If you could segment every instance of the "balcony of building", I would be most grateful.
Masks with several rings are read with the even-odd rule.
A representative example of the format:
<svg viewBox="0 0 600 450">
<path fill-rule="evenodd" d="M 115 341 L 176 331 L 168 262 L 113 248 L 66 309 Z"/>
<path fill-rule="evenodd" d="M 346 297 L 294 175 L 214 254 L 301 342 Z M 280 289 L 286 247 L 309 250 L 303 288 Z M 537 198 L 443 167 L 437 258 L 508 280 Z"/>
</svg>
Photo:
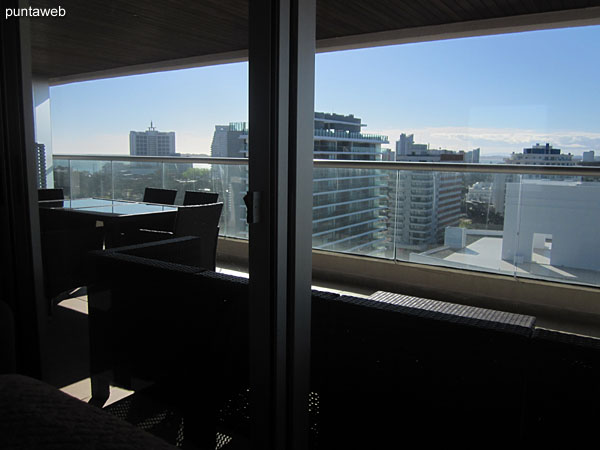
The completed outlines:
<svg viewBox="0 0 600 450">
<path fill-rule="evenodd" d="M 433 201 L 433 196 L 432 196 L 411 195 L 410 198 L 410 202 L 413 204 L 417 205 L 421 204 L 424 205 L 428 205 L 432 203 Z"/>
<path fill-rule="evenodd" d="M 225 240 L 245 238 L 247 230 L 236 228 L 245 221 L 246 209 L 242 197 L 244 190 L 236 188 L 237 179 L 223 179 L 222 166 L 245 166 L 246 160 L 222 160 L 207 158 L 185 158 L 185 165 L 179 163 L 179 158 L 158 158 L 112 157 L 103 159 L 99 156 L 83 155 L 54 155 L 55 186 L 63 188 L 68 198 L 96 197 L 141 200 L 143 186 L 151 184 L 178 190 L 177 203 L 181 204 L 186 189 L 217 191 L 226 203 L 221 221 L 221 238 Z M 410 210 L 410 224 L 418 226 L 430 226 L 435 219 L 441 223 L 455 222 L 464 215 L 458 204 L 466 197 L 468 190 L 464 189 L 462 194 L 454 194 L 450 197 L 442 197 L 438 204 L 434 204 L 433 198 L 414 195 L 405 198 L 392 195 L 371 195 L 382 186 L 369 184 L 365 186 L 346 188 L 345 183 L 354 178 L 346 172 L 346 176 L 337 184 L 341 189 L 328 187 L 326 191 L 313 191 L 313 236 L 319 240 L 318 248 L 328 243 L 322 240 L 322 235 L 360 227 L 381 220 L 389 224 L 405 217 L 398 212 Z M 390 180 L 400 180 L 403 175 L 411 175 L 409 168 L 401 163 L 389 163 L 381 162 L 377 169 L 386 172 Z M 202 179 L 181 179 L 181 173 L 196 164 L 210 167 L 210 176 Z M 348 170 L 348 162 L 339 162 L 339 168 L 331 167 L 332 161 L 315 161 L 315 170 L 321 171 L 322 176 L 329 170 L 332 174 L 327 181 L 334 181 L 335 173 L 343 167 Z M 471 233 L 479 229 L 485 230 L 490 225 L 485 218 L 474 218 L 467 231 Z M 370 163 L 354 162 L 355 171 L 360 172 Z M 556 278 L 552 276 L 549 280 L 571 283 L 575 277 Z M 517 223 L 508 227 L 518 233 L 520 226 L 531 226 Z M 548 168 L 542 168 L 547 178 L 563 176 L 548 173 Z M 401 192 L 401 183 L 390 187 L 393 192 Z M 363 175 L 359 183 L 368 183 L 371 177 Z M 232 222 L 229 211 L 236 211 L 236 220 Z M 520 186 L 527 186 L 532 183 L 525 178 Z M 479 166 L 477 172 L 495 167 Z M 490 172 L 485 175 L 491 179 L 497 174 Z M 593 189 L 595 184 L 587 182 L 586 187 Z M 336 237 L 334 242 L 350 236 Z M 582 227 L 577 222 L 572 227 Z M 596 286 L 597 282 L 584 284 Z M 515 167 L 504 170 L 516 171 Z M 472 170 L 466 167 L 459 170 Z M 230 195 L 237 192 L 237 197 Z"/>
<path fill-rule="evenodd" d="M 501 224 L 474 213 L 439 237 L 402 240 L 391 224 L 403 222 L 395 215 L 394 195 L 410 185 L 433 190 L 435 173 L 475 170 L 487 174 L 543 174 L 548 179 L 584 173 L 597 185 L 600 173 L 594 170 L 570 171 L 522 168 L 398 164 L 361 165 L 360 161 L 315 161 L 315 168 L 386 172 L 398 183 L 386 194 L 382 185 L 356 198 L 352 190 L 321 204 L 316 195 L 312 209 L 318 220 L 327 221 L 326 208 L 364 204 L 379 211 L 381 221 L 355 234 L 339 229 L 336 236 L 313 238 L 312 263 L 313 313 L 313 382 L 321 383 L 310 394 L 309 448 L 368 448 L 391 444 L 380 436 L 397 438 L 400 446 L 416 437 L 439 446 L 465 442 L 484 442 L 489 435 L 506 446 L 525 440 L 537 443 L 556 442 L 556 437 L 592 436 L 597 415 L 597 374 L 598 298 L 597 237 L 588 217 L 596 215 L 597 204 L 574 196 L 566 216 L 550 204 L 541 212 L 522 176 L 512 181 L 523 196 L 512 197 Z M 161 9 L 141 1 L 124 5 L 71 5 L 74 12 L 85 10 L 103 26 L 91 27 L 91 20 L 65 22 L 72 27 L 45 29 L 51 40 L 34 39 L 34 73 L 58 83 L 73 81 L 84 74 L 99 78 L 125 66 L 130 74 L 172 67 L 212 63 L 216 51 L 220 62 L 247 59 L 245 4 L 195 5 L 192 12 L 182 6 Z M 248 178 L 226 179 L 220 166 L 245 166 L 248 162 L 235 160 L 108 157 L 62 154 L 55 148 L 53 166 L 56 186 L 61 186 L 69 199 L 92 197 L 139 200 L 146 185 L 178 190 L 177 206 L 185 190 L 216 190 L 224 202 L 215 273 L 192 279 L 197 291 L 181 289 L 179 282 L 161 282 L 142 270 L 134 275 L 109 266 L 106 273 L 126 281 L 118 286 L 137 299 L 160 295 L 183 308 L 166 308 L 165 313 L 186 316 L 190 292 L 202 292 L 204 298 L 223 294 L 206 287 L 221 275 L 238 288 L 251 270 L 246 211 L 238 187 L 248 188 Z M 389 16 L 390 5 L 360 4 L 340 8 L 320 4 L 318 36 L 321 49 L 360 47 L 364 42 L 403 42 L 549 26 L 571 20 L 578 24 L 600 16 L 592 1 L 568 4 L 498 2 L 477 8 L 439 3 L 416 6 L 397 3 L 391 8 L 403 12 Z M 47 381 L 86 402 L 92 396 L 87 352 L 89 300 L 84 291 L 69 292 L 70 298 L 57 300 L 43 337 L 48 349 L 42 356 Z M 189 378 L 190 361 L 171 362 L 176 383 L 193 389 L 177 392 L 177 398 L 210 396 L 213 384 L 202 384 L 218 363 L 204 360 L 194 384 Z M 170 424 L 156 434 L 181 445 L 182 419 L 171 411 L 159 411 L 136 422 L 137 427 L 156 430 L 156 421 Z M 246 385 L 218 413 L 248 422 Z M 124 390 L 115 378 L 105 410 L 145 390 L 143 383 Z M 247 436 L 219 434 L 216 448 L 245 448 Z M 197 163 L 211 167 L 209 179 L 182 177 L 184 170 Z M 321 137 L 382 144 L 385 135 L 347 135 Z M 560 223 L 562 219 L 581 232 L 575 235 L 543 226 Z M 431 210 L 418 209 L 411 216 L 431 220 Z M 271 430 L 275 440 L 286 427 L 276 420 Z M 154 33 L 144 33 L 145 20 L 159 16 L 160 20 L 150 20 Z M 147 318 L 149 301 L 133 315 Z M 290 349 L 288 363 L 304 355 Z M 139 32 L 136 39 L 127 38 L 127 30 Z M 140 344 L 140 354 L 153 353 Z M 228 322 L 223 328 L 229 331 L 237 329 Z M 401 22 L 406 30 L 394 35 Z M 287 323 L 295 323 L 290 308 Z M 85 38 L 95 35 L 111 40 Z M 404 206 L 411 211 L 408 195 Z M 293 413 L 287 425 L 296 423 Z M 201 326 L 186 329 L 201 332 Z"/>
<path fill-rule="evenodd" d="M 315 129 L 314 132 L 315 138 L 326 140 L 349 142 L 365 142 L 378 144 L 389 143 L 388 137 L 383 135 L 356 132 Z"/>
</svg>

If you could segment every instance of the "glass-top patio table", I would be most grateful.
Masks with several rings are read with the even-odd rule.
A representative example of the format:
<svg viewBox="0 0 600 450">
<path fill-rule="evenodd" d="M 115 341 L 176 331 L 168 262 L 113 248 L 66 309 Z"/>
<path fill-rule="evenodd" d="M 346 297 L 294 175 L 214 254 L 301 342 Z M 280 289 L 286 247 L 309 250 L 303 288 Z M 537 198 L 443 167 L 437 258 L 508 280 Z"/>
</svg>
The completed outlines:
<svg viewBox="0 0 600 450">
<path fill-rule="evenodd" d="M 65 209 L 79 210 L 84 213 L 114 215 L 121 215 L 138 214 L 167 211 L 176 211 L 177 206 L 121 200 L 115 200 L 96 198 L 83 198 L 79 199 L 53 200 L 42 201 L 38 202 L 40 207 L 47 207 L 54 208 L 59 207 Z"/>
<path fill-rule="evenodd" d="M 40 213 L 44 220 L 52 226 L 59 222 L 61 227 L 68 228 L 71 224 L 75 225 L 84 221 L 95 220 L 97 226 L 105 226 L 105 247 L 114 247 L 119 245 L 121 236 L 129 230 L 143 228 L 166 230 L 172 229 L 178 206 L 121 200 L 115 200 L 96 198 L 82 198 L 78 199 L 39 201 Z"/>
</svg>

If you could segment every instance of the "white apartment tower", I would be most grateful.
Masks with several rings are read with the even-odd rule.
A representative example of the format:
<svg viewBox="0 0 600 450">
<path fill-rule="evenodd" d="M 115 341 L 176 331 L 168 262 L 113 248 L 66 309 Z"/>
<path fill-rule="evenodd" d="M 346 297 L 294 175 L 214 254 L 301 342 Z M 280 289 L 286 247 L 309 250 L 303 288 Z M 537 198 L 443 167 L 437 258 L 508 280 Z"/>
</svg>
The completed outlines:
<svg viewBox="0 0 600 450">
<path fill-rule="evenodd" d="M 445 228 L 449 226 L 457 226 L 463 214 L 461 210 L 461 196 L 462 181 L 459 174 L 451 172 L 411 171 L 401 171 L 396 185 L 395 178 L 390 184 L 389 196 L 390 214 L 389 228 L 395 247 L 402 249 L 422 250 L 443 241 Z M 415 144 L 413 135 L 401 134 L 396 144 L 396 161 L 438 162 L 464 162 L 466 153 L 440 149 L 431 149 L 425 144 Z"/>
<path fill-rule="evenodd" d="M 150 127 L 147 130 L 142 132 L 136 131 L 130 131 L 129 139 L 130 141 L 130 155 L 137 156 L 172 156 L 176 154 L 175 147 L 175 132 L 161 132 L 156 129 L 151 121 Z"/>
</svg>

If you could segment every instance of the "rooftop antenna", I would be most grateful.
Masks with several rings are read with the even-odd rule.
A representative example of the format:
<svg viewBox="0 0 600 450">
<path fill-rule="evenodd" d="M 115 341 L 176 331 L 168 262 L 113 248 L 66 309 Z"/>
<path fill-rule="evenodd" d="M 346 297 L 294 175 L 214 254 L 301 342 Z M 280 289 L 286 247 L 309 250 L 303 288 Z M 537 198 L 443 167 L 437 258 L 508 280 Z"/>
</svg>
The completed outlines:
<svg viewBox="0 0 600 450">
<path fill-rule="evenodd" d="M 151 123 L 149 129 L 149 130 L 153 130 L 154 132 L 155 128 L 153 126 L 153 122 L 151 119 Z"/>
</svg>

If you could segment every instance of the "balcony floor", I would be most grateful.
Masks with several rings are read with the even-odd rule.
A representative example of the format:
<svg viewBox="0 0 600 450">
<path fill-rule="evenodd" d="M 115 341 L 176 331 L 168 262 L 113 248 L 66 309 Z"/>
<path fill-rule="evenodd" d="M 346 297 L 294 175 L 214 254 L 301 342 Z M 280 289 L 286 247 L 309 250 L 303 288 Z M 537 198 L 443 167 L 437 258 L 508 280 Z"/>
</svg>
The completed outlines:
<svg viewBox="0 0 600 450">
<path fill-rule="evenodd" d="M 89 348 L 87 316 L 88 312 L 87 295 L 84 288 L 75 291 L 67 298 L 54 305 L 52 313 L 47 322 L 43 342 L 42 372 L 44 381 L 85 402 L 89 402 L 91 398 L 91 385 L 89 369 Z M 374 290 L 352 291 L 345 291 L 342 286 L 331 284 L 320 284 L 312 287 L 316 289 L 363 297 L 367 297 L 372 294 Z M 104 407 L 130 395 L 134 392 L 126 390 L 111 385 L 110 396 Z M 244 277 L 248 277 L 247 273 L 227 267 L 217 267 L 218 272 Z"/>
</svg>

